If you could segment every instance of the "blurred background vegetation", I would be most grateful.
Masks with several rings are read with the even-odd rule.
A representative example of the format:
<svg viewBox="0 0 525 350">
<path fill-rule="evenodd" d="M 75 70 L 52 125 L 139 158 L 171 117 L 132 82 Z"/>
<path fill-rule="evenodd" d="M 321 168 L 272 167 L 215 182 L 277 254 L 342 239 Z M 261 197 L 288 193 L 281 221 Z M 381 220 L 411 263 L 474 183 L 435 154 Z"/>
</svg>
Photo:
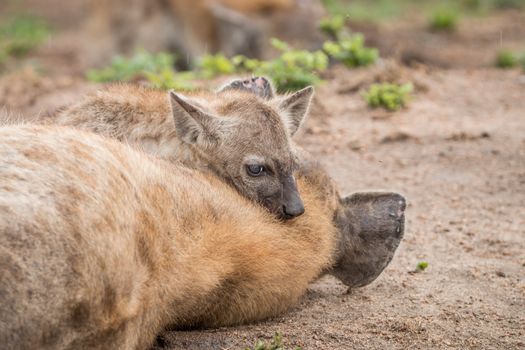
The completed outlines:
<svg viewBox="0 0 525 350">
<path fill-rule="evenodd" d="M 154 0 L 150 1 L 98 0 L 82 0 L 66 3 L 56 0 L 8 0 L 0 4 L 0 75 L 30 66 L 37 72 L 51 74 L 55 71 L 83 77 L 90 81 L 100 83 L 120 81 L 136 82 L 164 89 L 191 90 L 202 86 L 202 82 L 223 75 L 263 75 L 271 77 L 280 93 L 322 83 L 328 68 L 337 64 L 351 70 L 374 65 L 385 59 L 394 59 L 405 65 L 426 64 L 445 68 L 458 67 L 491 66 L 506 69 L 525 65 L 525 44 L 523 24 L 525 9 L 525 0 L 461 0 L 455 1 L 419 0 L 256 0 L 248 2 L 240 0 Z M 391 111 L 405 106 L 412 89 L 392 81 L 383 87 L 375 86 L 363 96 L 373 107 L 382 106 Z"/>
</svg>

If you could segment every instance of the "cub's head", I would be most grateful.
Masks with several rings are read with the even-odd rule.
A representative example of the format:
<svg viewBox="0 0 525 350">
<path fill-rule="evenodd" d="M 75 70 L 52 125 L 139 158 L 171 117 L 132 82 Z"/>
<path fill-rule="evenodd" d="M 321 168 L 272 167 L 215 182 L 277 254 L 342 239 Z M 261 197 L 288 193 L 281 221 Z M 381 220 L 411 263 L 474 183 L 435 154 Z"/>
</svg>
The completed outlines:
<svg viewBox="0 0 525 350">
<path fill-rule="evenodd" d="M 171 92 L 170 98 L 177 134 L 185 142 L 191 145 L 201 160 L 205 161 L 210 171 L 216 174 L 234 186 L 244 196 L 263 205 L 269 210 L 284 219 L 289 219 L 301 215 L 305 210 L 297 188 L 294 173 L 296 166 L 296 158 L 290 140 L 302 123 L 307 113 L 313 91 L 312 86 L 289 95 L 269 99 L 249 90 L 237 89 L 224 89 L 206 99 L 198 96 L 187 98 Z"/>
</svg>

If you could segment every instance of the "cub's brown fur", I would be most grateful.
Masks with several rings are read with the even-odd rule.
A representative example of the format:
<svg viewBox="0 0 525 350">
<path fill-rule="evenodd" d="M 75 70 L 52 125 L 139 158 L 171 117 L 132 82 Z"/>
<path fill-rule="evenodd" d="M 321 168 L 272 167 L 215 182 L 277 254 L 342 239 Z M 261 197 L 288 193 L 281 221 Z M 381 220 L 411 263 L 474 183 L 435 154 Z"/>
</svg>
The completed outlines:
<svg viewBox="0 0 525 350">
<path fill-rule="evenodd" d="M 143 349 L 150 345 L 156 334 L 166 327 L 220 326 L 252 321 L 280 313 L 294 303 L 310 282 L 324 270 L 341 276 L 355 267 L 347 256 L 361 264 L 370 253 L 378 270 L 366 272 L 375 277 L 389 261 L 402 235 L 404 200 L 397 194 L 380 194 L 367 198 L 340 200 L 334 187 L 320 167 L 308 161 L 301 164 L 298 181 L 307 209 L 304 217 L 282 223 L 214 177 L 149 157 L 118 142 L 73 129 L 59 127 L 14 126 L 0 128 L 0 321 L 0 344 L 6 349 Z"/>
<path fill-rule="evenodd" d="M 304 209 L 292 175 L 296 165 L 295 157 L 290 138 L 300 126 L 307 113 L 313 90 L 310 86 L 291 95 L 270 99 L 263 98 L 256 94 L 238 89 L 225 89 L 219 92 L 202 92 L 186 96 L 171 93 L 171 109 L 165 92 L 129 85 L 115 85 L 90 96 L 83 101 L 61 112 L 56 119 L 57 124 L 78 127 L 127 142 L 151 154 L 201 170 L 212 172 L 236 188 L 245 196 L 265 206 L 272 212 L 286 219 L 301 215 Z"/>
</svg>

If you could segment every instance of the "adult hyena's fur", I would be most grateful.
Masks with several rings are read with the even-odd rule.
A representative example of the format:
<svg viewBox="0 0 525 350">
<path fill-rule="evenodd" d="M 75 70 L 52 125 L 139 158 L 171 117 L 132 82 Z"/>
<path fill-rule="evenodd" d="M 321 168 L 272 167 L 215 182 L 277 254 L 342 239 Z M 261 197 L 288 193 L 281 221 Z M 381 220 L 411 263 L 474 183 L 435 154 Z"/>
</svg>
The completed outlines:
<svg viewBox="0 0 525 350">
<path fill-rule="evenodd" d="M 374 279 L 390 260 L 402 234 L 404 200 L 397 194 L 378 194 L 372 201 L 362 198 L 340 200 L 335 189 L 324 172 L 314 164 L 304 164 L 298 180 L 308 210 L 300 220 L 281 222 L 214 177 L 148 157 L 118 142 L 69 128 L 20 126 L 0 129 L 0 319 L 0 342 L 5 349 L 142 349 L 150 345 L 156 334 L 166 327 L 221 326 L 257 320 L 280 313 L 294 303 L 311 281 L 324 270 L 342 276 L 353 259 L 359 267 L 366 259 L 364 255 L 371 253 L 378 270 L 372 272 Z"/>
<path fill-rule="evenodd" d="M 55 120 L 56 124 L 71 126 L 91 131 L 126 142 L 151 154 L 175 162 L 181 162 L 189 167 L 213 173 L 232 185 L 244 195 L 268 208 L 271 212 L 286 218 L 302 215 L 303 207 L 293 179 L 293 173 L 297 164 L 290 138 L 298 129 L 307 113 L 313 91 L 311 87 L 290 95 L 267 99 L 249 91 L 231 89 L 218 92 L 200 92 L 182 97 L 172 92 L 169 100 L 165 92 L 129 85 L 115 85 L 89 96 L 81 102 L 62 111 Z M 247 173 L 248 164 L 263 165 L 266 170 L 262 176 L 254 177 Z"/>
</svg>

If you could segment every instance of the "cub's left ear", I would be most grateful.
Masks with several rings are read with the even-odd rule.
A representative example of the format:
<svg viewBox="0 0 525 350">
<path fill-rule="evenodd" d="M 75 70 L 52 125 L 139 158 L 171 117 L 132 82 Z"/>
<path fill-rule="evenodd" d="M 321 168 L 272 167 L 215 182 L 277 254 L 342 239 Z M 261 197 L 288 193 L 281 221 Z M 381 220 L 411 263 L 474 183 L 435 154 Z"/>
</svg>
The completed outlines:
<svg viewBox="0 0 525 350">
<path fill-rule="evenodd" d="M 280 102 L 280 108 L 285 111 L 288 117 L 288 120 L 286 120 L 290 135 L 294 135 L 301 125 L 305 118 L 307 114 L 310 103 L 312 97 L 315 89 L 311 86 L 307 87 L 298 91 L 287 97 Z"/>
</svg>

